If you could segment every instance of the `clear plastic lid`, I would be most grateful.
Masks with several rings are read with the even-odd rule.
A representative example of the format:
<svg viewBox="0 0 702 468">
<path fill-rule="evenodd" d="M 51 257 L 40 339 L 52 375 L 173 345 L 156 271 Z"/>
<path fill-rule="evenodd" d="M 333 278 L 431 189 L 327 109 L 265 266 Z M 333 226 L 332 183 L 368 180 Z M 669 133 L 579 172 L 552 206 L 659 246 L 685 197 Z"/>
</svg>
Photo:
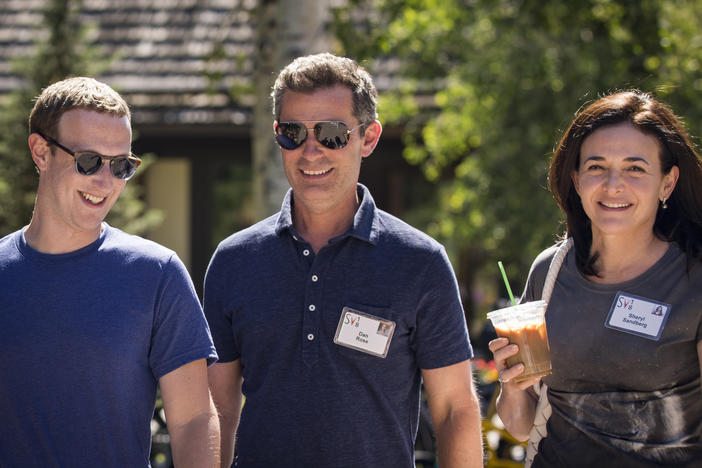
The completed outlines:
<svg viewBox="0 0 702 468">
<path fill-rule="evenodd" d="M 547 303 L 541 299 L 537 301 L 532 301 L 489 312 L 486 317 L 493 322 L 493 326 L 505 322 L 518 322 L 538 320 L 542 320 L 545 313 Z"/>
</svg>

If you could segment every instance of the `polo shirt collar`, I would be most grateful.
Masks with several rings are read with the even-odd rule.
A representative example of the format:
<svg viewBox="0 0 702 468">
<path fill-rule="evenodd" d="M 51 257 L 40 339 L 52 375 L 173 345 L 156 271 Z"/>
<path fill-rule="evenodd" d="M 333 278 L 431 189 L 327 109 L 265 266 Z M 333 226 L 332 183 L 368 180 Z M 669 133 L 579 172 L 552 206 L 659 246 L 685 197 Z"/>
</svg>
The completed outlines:
<svg viewBox="0 0 702 468">
<path fill-rule="evenodd" d="M 369 190 L 364 185 L 359 183 L 357 186 L 358 195 L 361 200 L 360 205 L 355 214 L 353 223 L 347 232 L 330 240 L 330 242 L 334 242 L 345 237 L 350 236 L 354 237 L 374 245 L 377 243 L 379 234 L 379 222 L 377 214 L 377 208 Z M 293 192 L 290 188 L 284 198 L 275 227 L 275 231 L 278 235 L 282 232 L 288 230 L 294 237 L 298 236 L 293 226 L 292 217 Z"/>
<path fill-rule="evenodd" d="M 278 236 L 282 232 L 286 230 L 291 230 L 294 234 L 294 230 L 292 220 L 292 187 L 287 192 L 283 200 L 282 206 L 277 219 L 275 227 L 275 232 Z"/>
</svg>

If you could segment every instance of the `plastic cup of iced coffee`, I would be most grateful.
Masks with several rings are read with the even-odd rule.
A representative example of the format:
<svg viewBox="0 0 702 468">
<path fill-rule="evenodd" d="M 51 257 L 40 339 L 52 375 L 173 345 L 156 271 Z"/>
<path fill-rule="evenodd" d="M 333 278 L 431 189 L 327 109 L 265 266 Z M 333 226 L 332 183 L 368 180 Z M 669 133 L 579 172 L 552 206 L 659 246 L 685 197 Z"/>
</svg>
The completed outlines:
<svg viewBox="0 0 702 468">
<path fill-rule="evenodd" d="M 550 352 L 545 322 L 546 301 L 540 300 L 520 304 L 490 312 L 486 315 L 491 321 L 498 336 L 507 338 L 511 344 L 515 344 L 520 348 L 516 355 L 507 358 L 506 363 L 508 368 L 520 363 L 524 364 L 525 371 L 512 380 L 518 382 L 551 374 Z"/>
</svg>

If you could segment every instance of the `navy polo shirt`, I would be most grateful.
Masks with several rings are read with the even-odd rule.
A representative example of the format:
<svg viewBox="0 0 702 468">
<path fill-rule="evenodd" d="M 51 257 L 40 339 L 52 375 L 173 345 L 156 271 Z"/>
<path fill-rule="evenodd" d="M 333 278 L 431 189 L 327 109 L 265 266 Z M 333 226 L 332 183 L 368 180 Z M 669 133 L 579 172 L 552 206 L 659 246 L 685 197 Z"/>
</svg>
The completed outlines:
<svg viewBox="0 0 702 468">
<path fill-rule="evenodd" d="M 238 430 L 235 467 L 356 467 L 361 466 L 414 467 L 414 443 L 418 422 L 421 370 L 451 365 L 473 357 L 455 277 L 444 248 L 432 238 L 376 207 L 368 189 L 358 184 L 361 203 L 349 231 L 333 239 L 315 255 L 310 245 L 296 232 L 292 224 L 292 190 L 287 193 L 280 212 L 222 241 L 211 260 L 205 280 L 204 307 L 221 363 L 240 360 L 244 379 L 242 391 L 246 398 Z M 333 343 L 344 306 L 396 323 L 395 330 L 385 359 Z"/>
</svg>

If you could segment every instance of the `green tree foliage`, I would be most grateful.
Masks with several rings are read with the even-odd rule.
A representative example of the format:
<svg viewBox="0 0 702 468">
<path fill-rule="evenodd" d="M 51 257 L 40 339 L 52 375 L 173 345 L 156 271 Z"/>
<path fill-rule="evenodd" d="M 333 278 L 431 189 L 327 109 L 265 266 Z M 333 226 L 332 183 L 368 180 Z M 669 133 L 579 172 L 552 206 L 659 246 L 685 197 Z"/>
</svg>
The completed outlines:
<svg viewBox="0 0 702 468">
<path fill-rule="evenodd" d="M 35 97 L 49 84 L 70 76 L 94 76 L 107 67 L 111 58 L 102 56 L 100 49 L 87 40 L 88 27 L 80 23 L 79 16 L 81 2 L 77 0 L 50 0 L 43 12 L 43 23 L 37 30 L 36 49 L 32 55 L 15 60 L 11 65 L 23 81 L 23 85 L 0 102 L 0 200 L 0 237 L 25 225 L 30 221 L 36 193 L 38 175 L 27 146 L 28 128 L 28 119 Z M 136 182 L 137 177 L 154 157 L 149 157 L 140 168 L 136 177 L 129 182 L 109 216 L 107 221 L 132 233 L 141 233 L 160 221 L 160 214 L 152 210 L 147 210 L 140 193 L 141 189 Z"/>
<path fill-rule="evenodd" d="M 405 158 L 422 167 L 427 178 L 437 182 L 437 208 L 426 229 L 446 243 L 469 281 L 481 269 L 496 276 L 496 260 L 503 260 L 519 291 L 535 255 L 562 234 L 561 216 L 546 186 L 548 164 L 554 146 L 579 107 L 605 93 L 634 87 L 653 92 L 686 118 L 693 135 L 702 121 L 701 85 L 702 3 L 689 0 L 658 1 L 654 0 L 360 0 L 337 12 L 337 31 L 349 54 L 370 64 L 371 71 L 396 70 L 398 85 L 381 98 L 380 115 L 387 122 L 404 123 Z"/>
</svg>

